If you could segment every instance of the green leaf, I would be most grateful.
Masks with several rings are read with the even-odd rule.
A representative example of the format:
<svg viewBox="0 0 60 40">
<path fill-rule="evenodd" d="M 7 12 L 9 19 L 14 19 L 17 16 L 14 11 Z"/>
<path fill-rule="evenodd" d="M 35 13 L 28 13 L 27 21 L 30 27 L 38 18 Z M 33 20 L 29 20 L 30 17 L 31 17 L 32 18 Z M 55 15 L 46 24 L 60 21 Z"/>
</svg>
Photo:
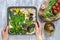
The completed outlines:
<svg viewBox="0 0 60 40">
<path fill-rule="evenodd" d="M 33 32 L 34 30 L 34 28 L 32 28 L 31 27 L 30 32 Z"/>
<path fill-rule="evenodd" d="M 25 21 L 27 25 L 28 26 L 29 26 L 35 22 L 33 21 L 31 21 L 27 19 Z"/>
</svg>

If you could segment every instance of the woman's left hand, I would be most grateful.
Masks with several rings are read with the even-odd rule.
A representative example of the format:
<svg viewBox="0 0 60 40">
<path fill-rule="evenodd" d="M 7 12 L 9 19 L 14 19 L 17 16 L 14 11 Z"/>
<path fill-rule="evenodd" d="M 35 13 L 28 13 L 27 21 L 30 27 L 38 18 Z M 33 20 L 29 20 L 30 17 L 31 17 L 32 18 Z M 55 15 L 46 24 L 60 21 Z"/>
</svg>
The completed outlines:
<svg viewBox="0 0 60 40">
<path fill-rule="evenodd" d="M 9 27 L 7 25 L 2 31 L 1 35 L 2 33 L 2 40 L 8 40 L 8 31 Z"/>
</svg>

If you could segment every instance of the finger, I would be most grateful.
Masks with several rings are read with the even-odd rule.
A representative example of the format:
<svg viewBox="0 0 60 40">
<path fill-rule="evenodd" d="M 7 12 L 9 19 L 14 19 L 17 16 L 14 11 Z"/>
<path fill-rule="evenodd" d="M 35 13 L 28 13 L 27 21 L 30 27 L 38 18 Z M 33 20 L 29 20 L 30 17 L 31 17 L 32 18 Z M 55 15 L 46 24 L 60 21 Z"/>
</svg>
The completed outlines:
<svg viewBox="0 0 60 40">
<path fill-rule="evenodd" d="M 39 20 L 37 21 L 38 23 L 39 28 L 41 28 L 41 24 Z"/>
<path fill-rule="evenodd" d="M 35 29 L 38 30 L 38 26 L 36 22 L 35 25 Z"/>
<path fill-rule="evenodd" d="M 7 26 L 6 31 L 7 33 L 9 29 L 9 26 Z"/>
<path fill-rule="evenodd" d="M 39 30 L 42 32 L 41 24 L 39 20 L 38 19 Z"/>
<path fill-rule="evenodd" d="M 1 33 L 4 34 L 5 30 L 6 32 L 6 27 L 4 27 Z"/>
<path fill-rule="evenodd" d="M 3 32 L 5 32 L 7 27 L 4 27 L 3 30 Z"/>
<path fill-rule="evenodd" d="M 39 28 L 40 25 L 39 20 L 37 22 Z"/>
</svg>

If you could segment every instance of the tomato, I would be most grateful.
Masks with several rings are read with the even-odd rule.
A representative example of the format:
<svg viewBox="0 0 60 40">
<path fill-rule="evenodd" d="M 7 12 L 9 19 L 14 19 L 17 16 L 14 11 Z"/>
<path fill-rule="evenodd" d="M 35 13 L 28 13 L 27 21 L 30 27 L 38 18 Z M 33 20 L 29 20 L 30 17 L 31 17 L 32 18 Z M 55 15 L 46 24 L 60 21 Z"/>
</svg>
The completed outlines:
<svg viewBox="0 0 60 40">
<path fill-rule="evenodd" d="M 58 3 L 60 3 L 60 0 L 58 0 Z"/>
<path fill-rule="evenodd" d="M 58 7 L 57 6 L 57 10 L 60 11 L 60 8 Z"/>
<path fill-rule="evenodd" d="M 56 6 L 53 6 L 52 8 L 53 10 L 56 9 Z"/>
<path fill-rule="evenodd" d="M 59 12 L 57 10 L 53 10 L 54 13 L 52 14 L 57 14 Z"/>
<path fill-rule="evenodd" d="M 58 7 L 59 5 L 60 4 L 56 3 L 55 6 Z"/>
</svg>

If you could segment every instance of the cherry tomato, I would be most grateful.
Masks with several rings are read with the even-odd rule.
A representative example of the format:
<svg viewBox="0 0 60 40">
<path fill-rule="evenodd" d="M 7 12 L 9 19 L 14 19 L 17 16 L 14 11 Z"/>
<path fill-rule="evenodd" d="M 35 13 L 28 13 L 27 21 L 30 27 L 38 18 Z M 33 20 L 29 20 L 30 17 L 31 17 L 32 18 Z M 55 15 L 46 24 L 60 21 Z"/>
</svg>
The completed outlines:
<svg viewBox="0 0 60 40">
<path fill-rule="evenodd" d="M 60 8 L 58 7 L 57 6 L 57 10 L 60 11 Z"/>
<path fill-rule="evenodd" d="M 56 3 L 55 6 L 58 7 L 59 5 L 60 4 Z"/>
<path fill-rule="evenodd" d="M 58 3 L 60 3 L 60 0 L 58 0 Z"/>
<path fill-rule="evenodd" d="M 55 14 L 56 15 L 58 11 L 56 10 L 55 9 L 53 14 Z"/>
<path fill-rule="evenodd" d="M 53 10 L 56 9 L 56 6 L 53 6 L 52 8 Z"/>
</svg>

